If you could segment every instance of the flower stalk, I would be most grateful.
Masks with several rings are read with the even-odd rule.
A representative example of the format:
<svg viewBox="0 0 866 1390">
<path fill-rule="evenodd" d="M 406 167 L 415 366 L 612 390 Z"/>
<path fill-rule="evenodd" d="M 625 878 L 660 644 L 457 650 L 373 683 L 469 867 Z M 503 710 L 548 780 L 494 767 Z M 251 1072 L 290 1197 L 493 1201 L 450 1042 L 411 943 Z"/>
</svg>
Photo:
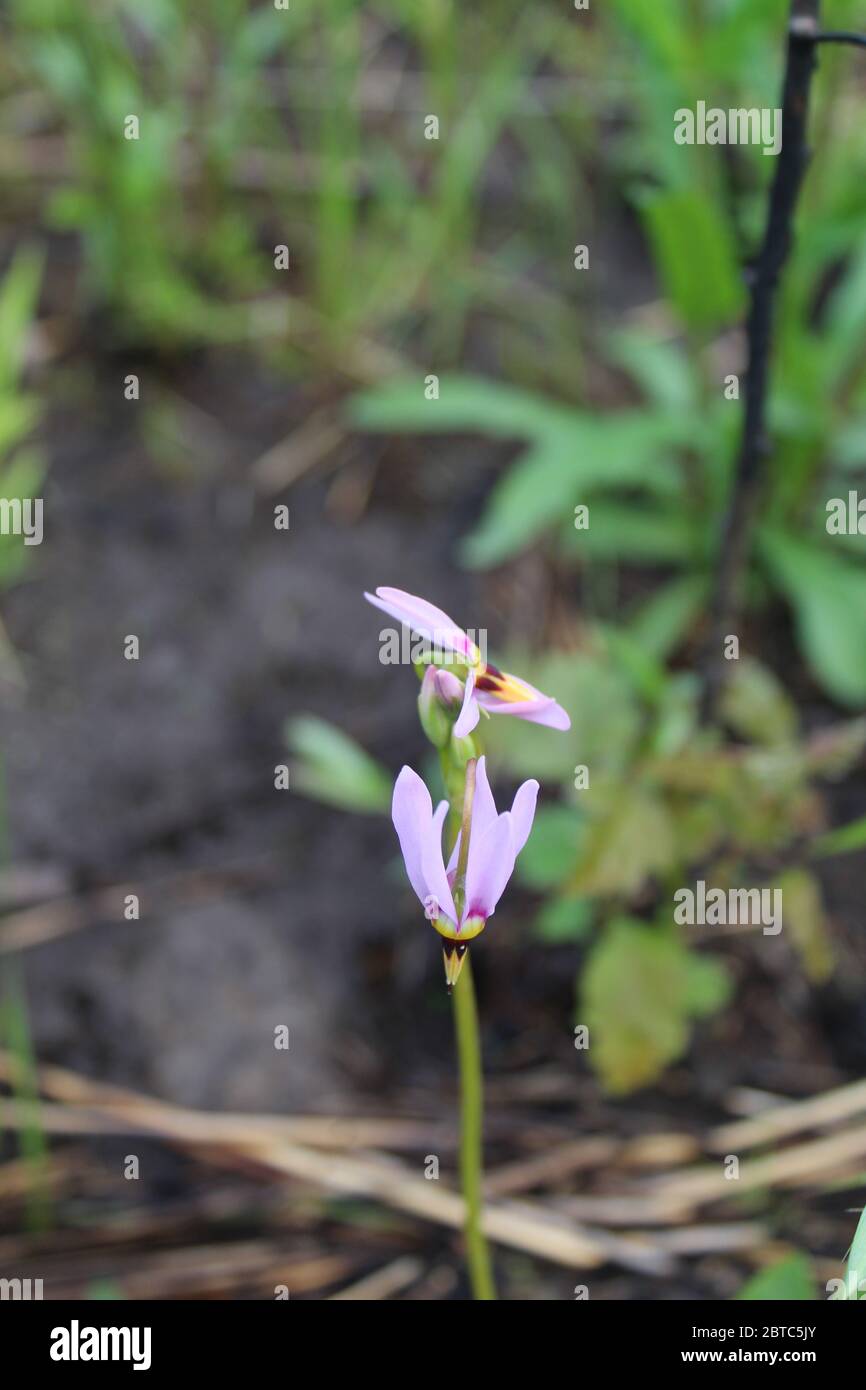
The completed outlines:
<svg viewBox="0 0 866 1390">
<path fill-rule="evenodd" d="M 460 1082 L 460 1177 L 465 1206 L 465 1241 L 470 1282 L 475 1301 L 493 1301 L 497 1298 L 487 1242 L 483 1227 L 483 1081 L 478 1018 L 471 965 L 468 959 L 468 948 L 464 947 L 465 962 L 452 993 Z"/>
<path fill-rule="evenodd" d="M 468 944 L 443 939 L 447 986 L 452 996 L 460 1089 L 460 1138 L 459 1161 L 461 1187 L 465 1204 L 464 1230 L 469 1277 L 475 1301 L 494 1301 L 496 1296 L 489 1250 L 483 1228 L 483 1075 L 478 1014 Z M 452 769 L 451 776 L 445 776 L 446 786 L 463 783 L 462 795 L 450 800 L 450 820 L 460 828 L 460 844 L 455 879 L 455 904 L 462 910 L 471 833 L 471 823 L 476 781 L 476 761 L 473 757 L 467 762 L 463 778 L 444 750 L 442 761 Z"/>
<path fill-rule="evenodd" d="M 471 639 L 447 614 L 421 598 L 397 589 L 379 587 L 367 600 L 426 640 L 444 657 L 441 665 L 433 655 L 414 664 L 421 681 L 417 710 L 423 731 L 438 752 L 446 798 L 435 807 L 424 781 L 409 766 L 402 767 L 395 784 L 391 811 L 408 878 L 427 919 L 442 939 L 446 984 L 453 1001 L 460 1088 L 460 1177 L 465 1206 L 465 1234 L 469 1275 L 474 1298 L 484 1302 L 497 1298 L 483 1224 L 483 1089 L 479 1027 L 468 944 L 484 931 L 498 904 L 532 828 L 539 788 L 536 779 L 527 779 L 516 791 L 510 810 L 498 812 L 475 730 L 483 715 L 505 714 L 561 730 L 571 727 L 568 713 L 534 686 L 487 663 Z M 443 852 L 443 829 L 447 824 L 447 854 Z"/>
</svg>

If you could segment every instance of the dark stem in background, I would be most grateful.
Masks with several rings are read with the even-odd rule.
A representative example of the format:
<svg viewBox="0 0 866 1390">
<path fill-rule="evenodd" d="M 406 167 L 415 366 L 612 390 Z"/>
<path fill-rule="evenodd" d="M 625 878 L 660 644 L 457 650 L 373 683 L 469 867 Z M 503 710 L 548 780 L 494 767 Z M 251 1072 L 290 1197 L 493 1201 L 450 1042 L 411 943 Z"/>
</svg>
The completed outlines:
<svg viewBox="0 0 866 1390">
<path fill-rule="evenodd" d="M 736 617 L 742 573 L 746 561 L 764 464 L 769 452 L 765 422 L 774 305 L 779 278 L 791 246 L 794 213 L 809 154 L 806 139 L 809 92 L 815 63 L 820 0 L 794 0 L 791 9 L 782 102 L 782 142 L 770 195 L 768 216 L 762 246 L 753 270 L 746 330 L 747 348 L 743 423 L 732 496 L 724 524 L 710 608 L 710 627 L 703 665 L 701 716 L 705 721 L 715 715 L 724 677 L 723 643 Z"/>
<path fill-rule="evenodd" d="M 794 214 L 809 154 L 806 138 L 809 96 L 819 43 L 844 43 L 866 47 L 866 35 L 839 31 L 819 31 L 820 0 L 793 0 L 788 31 L 787 55 L 782 101 L 782 145 L 770 194 L 768 218 L 762 246 L 753 271 L 747 329 L 747 361 L 742 433 L 730 506 L 725 519 L 710 609 L 710 628 L 703 664 L 701 716 L 704 721 L 715 716 L 724 678 L 723 644 L 736 619 L 742 574 L 747 560 L 762 479 L 763 465 L 769 453 L 766 431 L 766 407 L 775 298 L 781 272 L 791 248 Z"/>
</svg>

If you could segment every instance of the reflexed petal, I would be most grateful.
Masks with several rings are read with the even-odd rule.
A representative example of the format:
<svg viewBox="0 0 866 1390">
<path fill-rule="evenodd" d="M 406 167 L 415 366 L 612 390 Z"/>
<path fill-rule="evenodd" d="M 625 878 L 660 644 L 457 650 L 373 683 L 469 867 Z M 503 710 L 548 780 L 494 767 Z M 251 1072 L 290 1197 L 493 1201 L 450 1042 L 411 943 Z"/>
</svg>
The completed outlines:
<svg viewBox="0 0 866 1390">
<path fill-rule="evenodd" d="M 514 846 L 515 858 L 519 855 L 529 836 L 535 815 L 539 784 L 535 779 L 529 779 L 521 785 L 515 795 L 511 811 L 513 826 Z"/>
<path fill-rule="evenodd" d="M 471 833 L 472 837 L 484 835 L 497 818 L 497 810 L 487 774 L 486 756 L 482 755 L 478 760 L 476 770 L 475 792 L 473 801 Z"/>
<path fill-rule="evenodd" d="M 396 780 L 392 800 L 392 820 L 397 832 L 407 874 L 414 891 L 422 903 L 431 891 L 427 886 L 422 867 L 422 855 L 433 821 L 432 800 L 428 790 L 422 779 L 409 766 L 404 766 Z"/>
<path fill-rule="evenodd" d="M 442 827 L 449 808 L 447 801 L 441 801 L 427 831 L 421 853 L 421 862 L 422 874 L 427 887 L 427 894 L 435 897 L 439 905 L 441 915 L 447 917 L 456 925 L 457 915 L 443 860 L 442 845 Z"/>
<path fill-rule="evenodd" d="M 546 697 L 525 701 L 505 703 L 486 692 L 479 692 L 476 697 L 480 705 L 491 714 L 501 714 L 510 715 L 563 731 L 568 730 L 571 726 L 571 721 L 566 711 L 551 697 Z"/>
<path fill-rule="evenodd" d="M 474 672 L 470 670 L 466 680 L 462 708 L 454 727 L 453 733 L 456 738 L 462 738 L 471 733 L 479 721 L 480 713 L 477 701 L 474 697 L 475 677 Z"/>
<path fill-rule="evenodd" d="M 464 919 L 475 917 L 488 918 L 492 915 L 514 868 L 515 856 L 511 813 L 505 813 L 489 826 L 484 834 L 476 838 L 473 833 L 470 841 L 466 880 Z"/>
<path fill-rule="evenodd" d="M 453 651 L 471 662 L 476 659 L 475 649 L 466 633 L 442 610 L 422 599 L 398 589 L 387 587 L 378 587 L 374 596 L 365 592 L 365 597 L 369 602 L 432 643 L 436 647 Z"/>
</svg>

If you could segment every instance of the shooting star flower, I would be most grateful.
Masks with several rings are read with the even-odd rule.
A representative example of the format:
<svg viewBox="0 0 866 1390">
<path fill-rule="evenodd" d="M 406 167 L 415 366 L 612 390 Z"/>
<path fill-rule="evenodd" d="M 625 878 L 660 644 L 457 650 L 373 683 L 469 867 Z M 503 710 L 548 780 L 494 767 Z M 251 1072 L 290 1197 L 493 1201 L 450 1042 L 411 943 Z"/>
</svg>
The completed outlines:
<svg viewBox="0 0 866 1390">
<path fill-rule="evenodd" d="M 457 665 L 466 668 L 465 679 L 462 683 L 462 706 L 454 728 L 454 736 L 459 739 L 472 732 L 478 722 L 481 708 L 490 714 L 507 714 L 559 730 L 570 729 L 570 717 L 554 698 L 545 695 L 527 682 L 484 661 L 478 647 L 448 615 L 425 600 L 395 588 L 379 587 L 374 594 L 364 593 L 369 602 L 431 643 L 437 652 L 450 653 Z"/>
<path fill-rule="evenodd" d="M 391 816 L 398 836 L 408 877 L 428 919 L 443 938 L 446 980 L 450 991 L 459 974 L 469 941 L 479 935 L 493 914 L 513 871 L 516 859 L 528 839 L 534 817 L 539 784 L 533 778 L 521 784 L 509 811 L 498 814 L 486 774 L 485 758 L 467 765 L 466 793 L 462 826 L 446 868 L 442 846 L 443 826 L 449 807 L 444 799 L 434 811 L 431 796 L 423 780 L 408 766 L 404 766 L 395 783 Z"/>
</svg>

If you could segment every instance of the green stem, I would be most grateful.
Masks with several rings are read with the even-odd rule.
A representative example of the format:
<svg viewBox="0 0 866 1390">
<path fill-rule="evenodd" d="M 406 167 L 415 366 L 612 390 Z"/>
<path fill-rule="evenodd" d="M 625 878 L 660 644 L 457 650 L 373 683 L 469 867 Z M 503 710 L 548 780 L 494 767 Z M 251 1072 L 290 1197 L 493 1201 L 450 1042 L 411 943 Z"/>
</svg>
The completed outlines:
<svg viewBox="0 0 866 1390">
<path fill-rule="evenodd" d="M 450 849 L 455 842 L 462 825 L 462 812 L 464 796 L 465 776 L 464 769 L 458 766 L 449 756 L 448 748 L 440 751 L 440 764 L 446 796 L 449 802 L 449 810 L 446 829 L 446 839 Z"/>
<path fill-rule="evenodd" d="M 465 1206 L 465 1236 L 468 1270 L 473 1296 L 477 1301 L 491 1301 L 497 1298 L 487 1242 L 483 1229 L 483 1079 L 480 1037 L 471 963 L 468 950 L 452 992 L 460 1090 L 460 1177 Z M 448 841 L 453 846 L 466 814 L 470 813 L 474 792 L 475 759 L 469 759 L 465 768 L 453 754 L 450 745 L 440 751 L 440 763 L 450 810 L 448 820 Z M 462 854 L 455 885 L 461 871 L 465 877 L 470 830 L 467 824 L 461 842 Z"/>
<path fill-rule="evenodd" d="M 474 1298 L 480 1301 L 493 1301 L 496 1296 L 487 1241 L 482 1228 L 483 1202 L 482 1188 L 483 1174 L 482 1138 L 483 1106 L 482 1066 L 477 1011 L 470 958 L 467 954 L 453 991 L 455 1030 L 459 1065 L 461 1133 L 460 1144 L 460 1168 L 461 1184 L 466 1207 L 465 1234 L 469 1275 Z"/>
</svg>

